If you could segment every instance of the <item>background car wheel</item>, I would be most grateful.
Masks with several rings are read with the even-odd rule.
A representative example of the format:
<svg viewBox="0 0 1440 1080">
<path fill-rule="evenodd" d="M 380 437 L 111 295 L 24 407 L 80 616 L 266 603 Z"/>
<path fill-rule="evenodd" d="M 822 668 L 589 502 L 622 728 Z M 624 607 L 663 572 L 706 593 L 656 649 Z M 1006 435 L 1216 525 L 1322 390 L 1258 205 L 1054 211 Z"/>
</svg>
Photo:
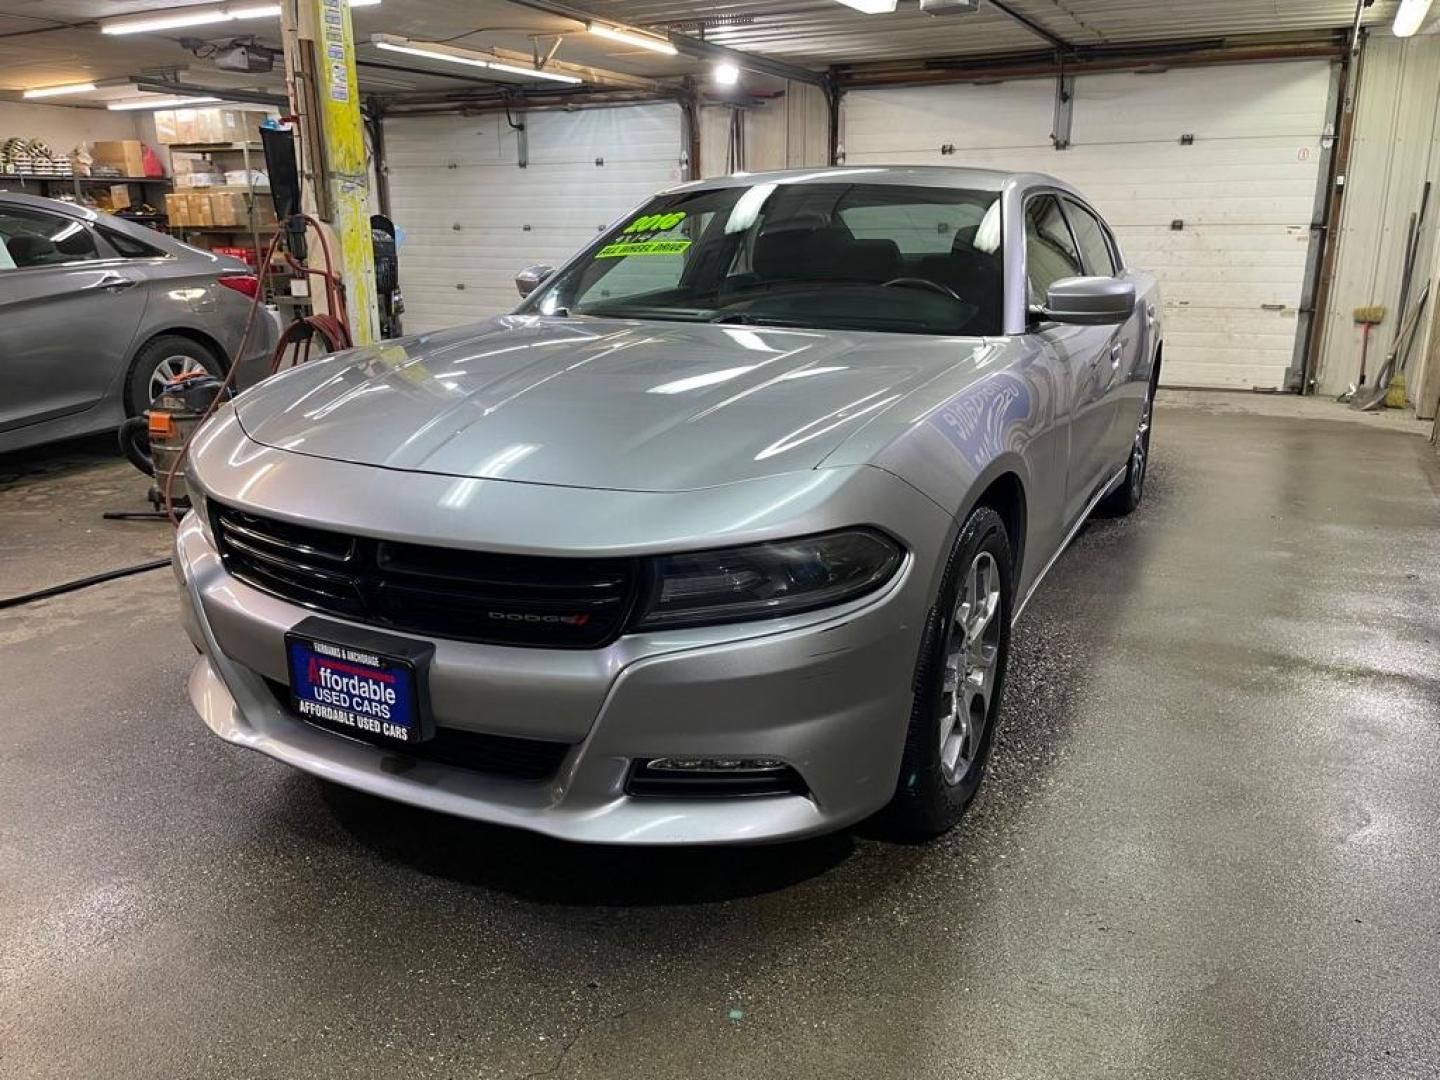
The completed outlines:
<svg viewBox="0 0 1440 1080">
<path fill-rule="evenodd" d="M 224 377 L 224 361 L 208 347 L 194 340 L 178 335 L 162 335 L 149 342 L 142 348 L 132 364 L 127 381 L 127 414 L 136 416 L 144 412 L 166 382 L 186 372 L 204 370 L 217 377 Z"/>
<path fill-rule="evenodd" d="M 1013 556 L 1004 523 L 997 511 L 981 506 L 966 519 L 950 558 L 937 600 L 928 617 L 916 679 L 916 691 L 896 794 L 888 811 L 893 824 L 908 835 L 935 836 L 955 826 L 973 798 L 984 775 L 1002 695 L 1008 653 L 1013 592 Z"/>
<path fill-rule="evenodd" d="M 1155 389 L 1153 383 L 1148 389 L 1142 404 L 1141 414 L 1133 440 L 1124 482 L 1106 498 L 1100 509 L 1114 515 L 1125 515 L 1134 511 L 1139 505 L 1143 496 L 1144 484 L 1148 467 Z"/>
</svg>

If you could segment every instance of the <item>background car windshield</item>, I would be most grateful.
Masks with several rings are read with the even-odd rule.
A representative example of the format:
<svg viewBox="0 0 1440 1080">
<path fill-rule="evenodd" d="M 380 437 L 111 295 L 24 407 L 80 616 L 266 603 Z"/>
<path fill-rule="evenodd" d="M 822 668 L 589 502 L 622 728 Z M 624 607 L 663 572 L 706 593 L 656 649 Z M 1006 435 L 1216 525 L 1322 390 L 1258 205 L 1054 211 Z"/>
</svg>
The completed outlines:
<svg viewBox="0 0 1440 1080">
<path fill-rule="evenodd" d="M 1000 333 L 1003 287 L 999 201 L 997 192 L 850 183 L 781 184 L 676 193 L 658 198 L 624 221 L 520 310 L 540 313 L 743 323 L 955 335 Z"/>
</svg>

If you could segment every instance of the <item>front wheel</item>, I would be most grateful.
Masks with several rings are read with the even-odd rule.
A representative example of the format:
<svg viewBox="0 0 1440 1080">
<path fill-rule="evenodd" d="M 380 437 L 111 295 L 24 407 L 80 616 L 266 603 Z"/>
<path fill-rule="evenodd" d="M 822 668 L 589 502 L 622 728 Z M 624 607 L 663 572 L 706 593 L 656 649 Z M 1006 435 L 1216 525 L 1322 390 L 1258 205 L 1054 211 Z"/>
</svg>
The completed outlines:
<svg viewBox="0 0 1440 1080">
<path fill-rule="evenodd" d="M 1009 646 L 1013 591 L 1013 557 L 1004 522 L 994 509 L 980 506 L 967 519 L 953 548 L 937 601 L 928 618 L 916 680 L 916 691 L 897 790 L 888 812 L 897 827 L 911 835 L 934 836 L 949 830 L 958 822 L 979 788 L 989 757 L 1003 687 Z"/>
</svg>

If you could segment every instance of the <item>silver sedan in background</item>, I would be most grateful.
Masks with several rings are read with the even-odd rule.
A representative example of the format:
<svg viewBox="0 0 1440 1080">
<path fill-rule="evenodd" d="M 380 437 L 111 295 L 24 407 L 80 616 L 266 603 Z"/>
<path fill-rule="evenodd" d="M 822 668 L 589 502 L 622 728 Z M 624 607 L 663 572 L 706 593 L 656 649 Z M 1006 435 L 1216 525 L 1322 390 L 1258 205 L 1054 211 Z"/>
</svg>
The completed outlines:
<svg viewBox="0 0 1440 1080">
<path fill-rule="evenodd" d="M 1161 343 L 1155 279 L 1127 263 L 1108 226 L 1078 192 L 1050 177 L 955 169 L 850 168 L 733 177 L 675 187 L 638 209 L 556 273 L 539 266 L 521 277 L 529 298 L 508 317 L 338 354 L 286 372 L 239 397 L 198 434 L 189 469 L 197 506 L 177 532 L 175 555 L 188 633 L 201 654 L 190 678 L 191 701 L 216 735 L 341 784 L 432 809 L 584 841 L 648 844 L 756 842 L 826 832 L 886 810 L 899 828 L 929 836 L 955 825 L 982 780 L 1000 706 L 1011 626 L 1046 571 L 1097 504 L 1128 513 L 1142 496 Z"/>
<path fill-rule="evenodd" d="M 190 370 L 224 374 L 238 347 L 257 282 L 253 270 L 237 259 L 199 250 L 133 222 L 61 201 L 0 192 L 0 452 L 117 427 L 127 417 L 142 413 L 167 380 Z M 237 382 L 243 388 L 263 378 L 278 334 L 273 318 L 259 311 Z"/>
</svg>

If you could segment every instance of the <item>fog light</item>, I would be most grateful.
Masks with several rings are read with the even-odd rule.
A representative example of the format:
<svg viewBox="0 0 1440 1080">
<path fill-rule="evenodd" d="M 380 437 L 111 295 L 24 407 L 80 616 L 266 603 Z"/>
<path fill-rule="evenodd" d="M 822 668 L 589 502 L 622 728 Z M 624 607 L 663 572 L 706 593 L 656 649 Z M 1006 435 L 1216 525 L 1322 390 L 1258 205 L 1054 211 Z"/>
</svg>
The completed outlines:
<svg viewBox="0 0 1440 1080">
<path fill-rule="evenodd" d="M 782 770 L 787 767 L 785 762 L 771 758 L 697 757 L 669 757 L 649 760 L 647 766 L 650 770 L 670 772 L 773 772 Z"/>
</svg>

